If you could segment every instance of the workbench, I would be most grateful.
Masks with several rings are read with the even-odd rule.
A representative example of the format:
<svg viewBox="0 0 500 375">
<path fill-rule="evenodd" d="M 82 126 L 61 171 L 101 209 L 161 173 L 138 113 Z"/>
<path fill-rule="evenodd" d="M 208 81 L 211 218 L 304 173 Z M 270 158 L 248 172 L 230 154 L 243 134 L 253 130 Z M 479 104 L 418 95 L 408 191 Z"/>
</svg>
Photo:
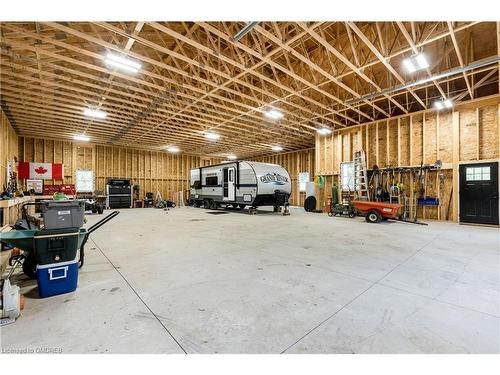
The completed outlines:
<svg viewBox="0 0 500 375">
<path fill-rule="evenodd" d="M 15 198 L 7 200 L 0 200 L 0 209 L 2 213 L 0 216 L 2 217 L 1 226 L 9 225 L 10 224 L 14 224 L 19 217 L 19 211 L 20 205 L 25 203 L 34 201 L 34 197 L 30 196 L 24 196 L 26 197 Z"/>
</svg>

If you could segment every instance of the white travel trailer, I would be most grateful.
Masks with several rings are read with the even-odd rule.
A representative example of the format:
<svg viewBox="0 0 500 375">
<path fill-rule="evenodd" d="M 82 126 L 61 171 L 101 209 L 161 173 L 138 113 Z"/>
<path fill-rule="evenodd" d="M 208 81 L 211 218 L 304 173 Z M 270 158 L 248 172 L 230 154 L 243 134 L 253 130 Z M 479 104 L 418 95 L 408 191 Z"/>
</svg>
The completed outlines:
<svg viewBox="0 0 500 375">
<path fill-rule="evenodd" d="M 193 206 L 215 209 L 222 205 L 243 209 L 246 206 L 250 206 L 249 213 L 255 214 L 257 206 L 273 206 L 275 211 L 279 211 L 284 206 L 284 214 L 288 214 L 288 201 L 291 191 L 291 181 L 288 172 L 280 165 L 249 161 L 235 161 L 220 164 L 196 168 L 191 170 L 191 191 L 189 204 Z"/>
</svg>

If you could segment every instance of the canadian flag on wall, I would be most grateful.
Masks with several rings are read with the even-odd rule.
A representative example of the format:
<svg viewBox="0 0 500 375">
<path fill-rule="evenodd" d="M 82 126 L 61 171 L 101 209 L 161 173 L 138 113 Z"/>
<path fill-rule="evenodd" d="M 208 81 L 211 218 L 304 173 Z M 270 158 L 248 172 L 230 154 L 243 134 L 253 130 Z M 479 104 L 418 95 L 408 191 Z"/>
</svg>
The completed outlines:
<svg viewBox="0 0 500 375">
<path fill-rule="evenodd" d="M 43 163 L 23 162 L 19 162 L 18 169 L 18 179 L 63 179 L 63 163 Z"/>
</svg>

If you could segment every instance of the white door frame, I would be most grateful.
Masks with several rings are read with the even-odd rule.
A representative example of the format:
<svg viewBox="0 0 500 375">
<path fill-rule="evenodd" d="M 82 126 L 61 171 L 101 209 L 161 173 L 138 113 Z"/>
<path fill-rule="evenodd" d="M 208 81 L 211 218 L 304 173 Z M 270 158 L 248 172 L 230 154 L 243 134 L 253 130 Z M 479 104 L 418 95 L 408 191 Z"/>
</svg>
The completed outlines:
<svg viewBox="0 0 500 375">
<path fill-rule="evenodd" d="M 236 171 L 237 170 L 233 167 L 229 167 L 231 168 L 228 168 L 228 200 L 230 201 L 234 201 L 235 199 L 235 189 L 236 181 L 235 183 L 236 175 L 235 177 Z"/>
</svg>

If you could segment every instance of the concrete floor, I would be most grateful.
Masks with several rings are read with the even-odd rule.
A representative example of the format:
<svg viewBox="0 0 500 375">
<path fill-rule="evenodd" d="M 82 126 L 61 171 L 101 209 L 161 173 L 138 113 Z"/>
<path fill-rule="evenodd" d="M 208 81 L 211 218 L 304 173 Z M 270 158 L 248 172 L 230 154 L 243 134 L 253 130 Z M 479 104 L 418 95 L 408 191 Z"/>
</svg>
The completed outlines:
<svg viewBox="0 0 500 375">
<path fill-rule="evenodd" d="M 432 222 L 427 226 L 390 222 L 367 224 L 363 219 L 330 218 L 324 214 L 308 214 L 299 208 L 293 208 L 288 218 L 266 211 L 254 216 L 236 212 L 220 215 L 209 215 L 205 209 L 181 208 L 168 211 L 149 209 L 123 210 L 117 218 L 93 234 L 87 246 L 86 264 L 81 271 L 77 292 L 38 300 L 34 282 L 19 276 L 27 296 L 25 310 L 17 322 L 1 328 L 1 344 L 3 349 L 22 348 L 58 347 L 65 353 L 107 352 L 112 353 L 311 353 L 500 353 L 500 287 L 499 230 L 495 228 L 464 226 L 451 223 Z M 95 222 L 101 216 L 89 216 L 89 223 Z"/>
</svg>

